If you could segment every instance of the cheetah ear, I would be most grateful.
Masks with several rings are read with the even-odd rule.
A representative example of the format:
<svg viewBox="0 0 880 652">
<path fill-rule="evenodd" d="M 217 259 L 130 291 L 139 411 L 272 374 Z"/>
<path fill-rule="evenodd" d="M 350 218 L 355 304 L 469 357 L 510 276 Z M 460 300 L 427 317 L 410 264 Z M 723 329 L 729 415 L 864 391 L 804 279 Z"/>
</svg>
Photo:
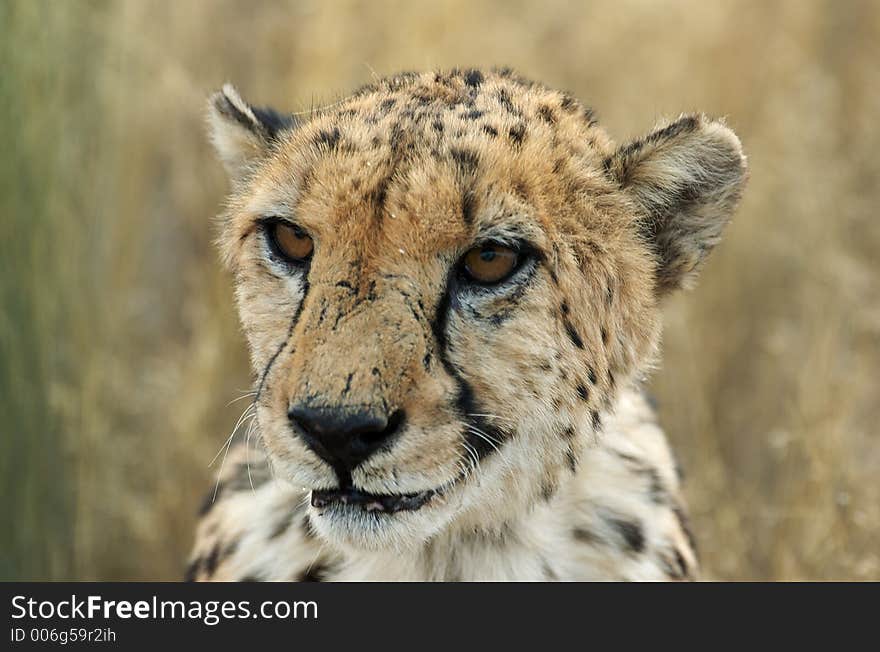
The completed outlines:
<svg viewBox="0 0 880 652">
<path fill-rule="evenodd" d="M 222 89 L 211 96 L 208 103 L 208 120 L 211 139 L 220 158 L 234 183 L 241 181 L 246 175 L 252 164 L 264 156 L 283 131 L 295 127 L 294 117 L 280 114 L 272 109 L 253 107 L 245 102 L 233 86 L 227 83 Z"/>
<path fill-rule="evenodd" d="M 720 240 L 723 228 L 729 222 L 743 189 L 747 176 L 747 168 L 740 141 L 734 133 L 721 122 L 702 115 L 688 115 L 658 128 L 647 136 L 623 146 L 605 161 L 605 170 L 634 201 L 638 209 L 641 230 L 658 256 L 657 293 L 663 296 L 675 289 L 691 285 L 705 257 Z"/>
</svg>

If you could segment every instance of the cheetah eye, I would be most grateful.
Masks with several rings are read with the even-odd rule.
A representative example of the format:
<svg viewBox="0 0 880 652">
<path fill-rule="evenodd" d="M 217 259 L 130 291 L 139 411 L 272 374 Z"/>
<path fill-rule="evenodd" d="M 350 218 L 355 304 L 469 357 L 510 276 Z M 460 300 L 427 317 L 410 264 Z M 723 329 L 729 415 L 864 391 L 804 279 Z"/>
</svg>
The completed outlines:
<svg viewBox="0 0 880 652">
<path fill-rule="evenodd" d="M 522 258 L 521 252 L 506 246 L 496 243 L 486 243 L 470 249 L 462 258 L 462 270 L 469 279 L 479 284 L 490 285 L 498 283 L 509 277 L 519 266 Z"/>
<path fill-rule="evenodd" d="M 299 227 L 282 221 L 274 221 L 266 225 L 266 232 L 272 251 L 286 262 L 293 264 L 300 264 L 306 262 L 310 257 L 314 248 L 313 239 Z"/>
</svg>

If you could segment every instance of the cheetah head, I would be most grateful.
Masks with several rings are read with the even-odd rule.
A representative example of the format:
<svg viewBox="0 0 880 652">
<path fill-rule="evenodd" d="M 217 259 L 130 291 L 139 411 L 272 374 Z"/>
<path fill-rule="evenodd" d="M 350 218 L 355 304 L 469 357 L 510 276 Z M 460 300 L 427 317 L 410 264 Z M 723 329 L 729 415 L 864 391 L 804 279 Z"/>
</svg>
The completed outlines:
<svg viewBox="0 0 880 652">
<path fill-rule="evenodd" d="M 747 173 L 738 138 L 723 124 L 700 115 L 683 116 L 626 145 L 616 147 L 588 110 L 570 96 L 521 79 L 507 71 L 467 71 L 396 75 L 330 106 L 298 117 L 250 106 L 229 85 L 209 100 L 211 135 L 234 186 L 222 221 L 221 249 L 235 277 L 236 297 L 253 364 L 259 430 L 277 476 L 310 491 L 310 521 L 324 539 L 344 547 L 401 549 L 459 527 L 493 527 L 549 497 L 575 472 L 584 448 L 593 445 L 619 388 L 643 373 L 654 357 L 659 335 L 658 301 L 669 292 L 690 282 L 732 214 Z"/>
</svg>

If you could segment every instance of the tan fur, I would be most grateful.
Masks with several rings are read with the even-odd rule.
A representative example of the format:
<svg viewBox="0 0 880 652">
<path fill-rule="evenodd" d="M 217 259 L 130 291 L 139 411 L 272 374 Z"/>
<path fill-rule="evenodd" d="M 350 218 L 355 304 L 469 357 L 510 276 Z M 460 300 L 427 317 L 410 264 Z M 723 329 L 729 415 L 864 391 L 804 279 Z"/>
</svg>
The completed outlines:
<svg viewBox="0 0 880 652">
<path fill-rule="evenodd" d="M 567 95 L 501 72 L 456 71 L 389 78 L 295 124 L 275 125 L 228 88 L 211 98 L 212 137 L 235 182 L 219 244 L 236 278 L 236 294 L 256 377 L 259 446 L 248 454 L 276 477 L 252 489 L 241 481 L 241 459 L 232 465 L 201 524 L 189 574 L 195 579 L 654 579 L 695 577 L 696 565 L 671 454 L 637 386 L 654 361 L 659 339 L 659 297 L 689 280 L 729 219 L 746 175 L 739 142 L 729 129 L 700 115 L 685 118 L 625 147 L 616 148 L 588 110 Z M 323 510 L 308 506 L 308 490 L 336 487 L 334 471 L 307 447 L 287 420 L 292 401 L 406 413 L 405 427 L 391 446 L 354 468 L 351 480 L 358 489 L 375 494 L 407 494 L 441 487 L 445 491 L 419 510 L 388 515 Z M 512 282 L 483 292 L 456 281 L 456 262 L 469 248 L 486 239 L 503 242 L 528 241 L 536 256 Z M 291 220 L 313 237 L 316 249 L 307 272 L 291 272 L 272 260 L 258 220 L 270 216 Z"/>
</svg>

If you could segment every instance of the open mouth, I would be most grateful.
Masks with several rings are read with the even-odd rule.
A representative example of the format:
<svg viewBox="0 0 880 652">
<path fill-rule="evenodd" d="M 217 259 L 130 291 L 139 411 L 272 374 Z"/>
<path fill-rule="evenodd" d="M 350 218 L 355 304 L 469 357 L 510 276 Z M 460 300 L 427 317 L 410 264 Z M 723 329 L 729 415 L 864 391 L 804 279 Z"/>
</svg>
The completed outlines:
<svg viewBox="0 0 880 652">
<path fill-rule="evenodd" d="M 401 511 L 413 511 L 421 508 L 440 492 L 435 489 L 409 494 L 370 494 L 351 487 L 325 490 L 312 490 L 311 495 L 311 505 L 316 508 L 322 508 L 334 505 L 349 505 L 358 507 L 368 512 L 376 512 L 393 513 Z"/>
</svg>

